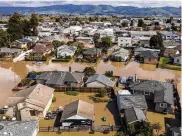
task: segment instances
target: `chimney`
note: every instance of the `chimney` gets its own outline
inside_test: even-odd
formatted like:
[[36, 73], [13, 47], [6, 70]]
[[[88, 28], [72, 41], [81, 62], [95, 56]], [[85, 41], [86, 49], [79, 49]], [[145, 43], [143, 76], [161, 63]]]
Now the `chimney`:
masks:
[[69, 72], [72, 72], [71, 67], [70, 65], [69, 68]]
[[134, 81], [135, 82], [137, 82], [137, 74], [135, 74]]

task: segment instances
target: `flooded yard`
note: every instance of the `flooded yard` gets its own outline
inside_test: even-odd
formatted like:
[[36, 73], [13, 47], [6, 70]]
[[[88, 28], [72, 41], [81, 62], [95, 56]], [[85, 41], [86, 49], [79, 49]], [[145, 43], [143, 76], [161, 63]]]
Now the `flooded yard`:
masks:
[[[129, 77], [127, 76], [134, 76], [136, 73], [138, 76], [138, 78], [149, 79], [164, 81], [169, 78], [173, 78], [177, 76], [180, 77], [180, 71], [176, 71], [164, 69], [154, 69], [154, 65], [139, 64], [135, 62], [131, 62], [127, 65], [121, 62], [103, 62], [101, 59], [99, 62], [95, 63], [80, 63], [70, 62], [68, 63], [64, 62], [54, 63], [50, 62], [46, 62], [40, 65], [36, 65], [31, 63], [33, 62], [22, 61], [14, 63], [11, 61], [0, 61], [0, 85], [1, 83], [0, 93], [2, 98], [0, 100], [0, 106], [5, 105], [4, 100], [6, 99], [12, 94], [11, 89], [19, 82], [21, 78], [24, 78], [27, 74], [28, 72], [33, 71], [51, 71], [58, 70], [67, 71], [69, 70], [69, 66], [71, 66], [72, 71], [81, 71], [86, 67], [93, 67], [96, 69], [97, 73], [102, 73], [102, 75], [106, 71], [112, 70], [115, 74], [113, 75]], [[180, 93], [180, 88], [179, 91]]]

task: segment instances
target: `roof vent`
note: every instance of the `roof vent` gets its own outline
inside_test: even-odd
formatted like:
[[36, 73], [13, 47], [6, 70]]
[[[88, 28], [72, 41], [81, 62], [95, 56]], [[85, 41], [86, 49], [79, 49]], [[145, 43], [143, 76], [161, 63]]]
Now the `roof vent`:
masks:
[[0, 130], [1, 130], [5, 127], [3, 125], [0, 125]]

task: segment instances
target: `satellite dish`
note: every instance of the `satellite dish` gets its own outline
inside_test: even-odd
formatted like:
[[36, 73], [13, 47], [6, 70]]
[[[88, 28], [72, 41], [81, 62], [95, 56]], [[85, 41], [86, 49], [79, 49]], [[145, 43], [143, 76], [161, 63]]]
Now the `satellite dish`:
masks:
[[6, 116], [3, 116], [3, 120], [7, 119], [6, 118]]
[[12, 121], [15, 121], [16, 119], [16, 117], [14, 117], [13, 116]]

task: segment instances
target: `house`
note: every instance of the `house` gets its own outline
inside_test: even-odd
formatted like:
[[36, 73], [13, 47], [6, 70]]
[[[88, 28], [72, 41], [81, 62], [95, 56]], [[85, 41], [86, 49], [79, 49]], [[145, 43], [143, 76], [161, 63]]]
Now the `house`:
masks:
[[157, 52], [152, 52], [154, 51], [146, 50], [148, 51], [143, 51], [139, 54], [136, 56], [134, 57], [142, 63], [147, 64], [157, 64], [158, 62], [158, 57], [159, 57]]
[[124, 115], [125, 121], [127, 126], [131, 124], [135, 123], [135, 125], [140, 125], [140, 122], [142, 122], [146, 120], [146, 117], [144, 113], [141, 109], [132, 107], [130, 108], [129, 108], [125, 110], [124, 111]]
[[62, 58], [70, 56], [72, 57], [75, 53], [77, 49], [77, 47], [76, 46], [72, 46], [64, 45], [57, 48], [57, 58]]
[[130, 94], [126, 93], [128, 94], [118, 94], [117, 97], [117, 104], [119, 111], [122, 117], [123, 115], [124, 117], [124, 111], [133, 107], [133, 108], [137, 108], [143, 111], [146, 116], [147, 108], [148, 108], [147, 105], [144, 95]]
[[76, 41], [79, 41], [77, 42], [82, 41], [92, 44], [93, 42], [93, 41], [92, 37], [76, 37]]
[[17, 56], [21, 53], [21, 49], [12, 48], [2, 47], [4, 48], [0, 48], [0, 57], [5, 58], [13, 58]]
[[164, 55], [163, 53], [164, 57], [172, 57], [172, 58], [181, 53], [176, 49], [174, 48], [167, 48], [166, 50], [165, 48]]
[[36, 43], [39, 39], [39, 37], [37, 36], [26, 36], [28, 37], [24, 37], [29, 40], [30, 40], [34, 43]]
[[132, 45], [132, 41], [131, 43], [132, 38], [130, 37], [118, 37], [118, 46], [123, 47], [131, 47]]
[[153, 101], [153, 102], [155, 105], [155, 111], [160, 112], [162, 112], [173, 113], [174, 108], [173, 91], [173, 85], [167, 82], [163, 82], [154, 80], [138, 80], [136, 76], [135, 77], [135, 81], [131, 82], [129, 85], [129, 89], [133, 94], [137, 94], [144, 95], [146, 99]]
[[82, 125], [92, 126], [92, 124], [95, 120], [95, 116], [94, 105], [87, 102], [80, 100], [76, 100], [78, 101], [75, 101], [66, 105], [65, 105], [61, 118], [60, 122], [61, 122], [63, 127], [75, 126]]
[[156, 31], [130, 31], [130, 34], [132, 38], [137, 37], [150, 37], [154, 35], [157, 35]]
[[173, 64], [177, 65], [181, 65], [181, 56], [182, 58], [181, 54], [179, 54], [175, 56], [173, 62]]
[[138, 38], [139, 40], [139, 45], [143, 47], [149, 47], [150, 43], [150, 37], [140, 37]]
[[108, 55], [109, 54], [113, 54], [112, 53], [119, 50], [121, 48], [119, 46], [115, 45], [111, 47], [107, 50]]
[[9, 97], [6, 103], [10, 108], [11, 106], [10, 111], [12, 107], [14, 109], [15, 114], [20, 113], [20, 116], [22, 121], [29, 120], [37, 120], [39, 116], [40, 117], [45, 117], [46, 114], [49, 109], [49, 108], [52, 103], [53, 93], [54, 93], [54, 89], [41, 84], [37, 84], [37, 85], [32, 86], [23, 90], [21, 90], [15, 94], [11, 97]]
[[180, 36], [173, 32], [169, 31], [160, 31], [159, 34], [161, 35], [163, 39], [168, 40], [169, 39], [170, 40], [175, 39], [176, 40], [180, 40], [181, 36]]
[[25, 39], [21, 39], [14, 41], [12, 45], [11, 44], [12, 47], [21, 48], [27, 48], [27, 44], [31, 42], [32, 42], [32, 40], [24, 38]]
[[117, 51], [112, 53], [111, 56], [112, 57], [119, 57], [123, 60], [120, 61], [127, 61], [129, 58], [129, 51], [123, 48], [121, 48], [121, 49]]
[[48, 44], [44, 43], [45, 44], [41, 43], [36, 43], [34, 47], [33, 48], [33, 53], [35, 53], [40, 54], [45, 56], [46, 54], [50, 54], [51, 53], [53, 48], [52, 44]]
[[134, 50], [134, 56], [136, 56], [140, 54], [141, 52], [145, 51], [149, 51], [156, 52], [158, 55], [160, 52], [160, 50], [158, 49], [151, 49], [147, 48], [140, 47], [136, 48]]
[[1, 121], [0, 124], [0, 136], [7, 136], [5, 135], [10, 136], [37, 136], [39, 130], [38, 121], [32, 120], [28, 121]]
[[96, 48], [90, 48], [85, 51], [83, 51], [83, 55], [84, 57], [95, 58], [100, 57], [102, 52], [102, 49]]
[[76, 87], [81, 87], [83, 84], [84, 73], [73, 72], [59, 71], [51, 71], [49, 72], [43, 72], [39, 75], [36, 78], [37, 83], [42, 83], [40, 84], [46, 85], [50, 87], [61, 87], [65, 86]]
[[117, 81], [113, 81], [108, 77], [104, 75], [98, 74], [96, 75], [94, 75], [88, 78], [88, 79], [85, 83], [87, 87], [100, 87], [113, 88], [115, 86], [116, 82]]

